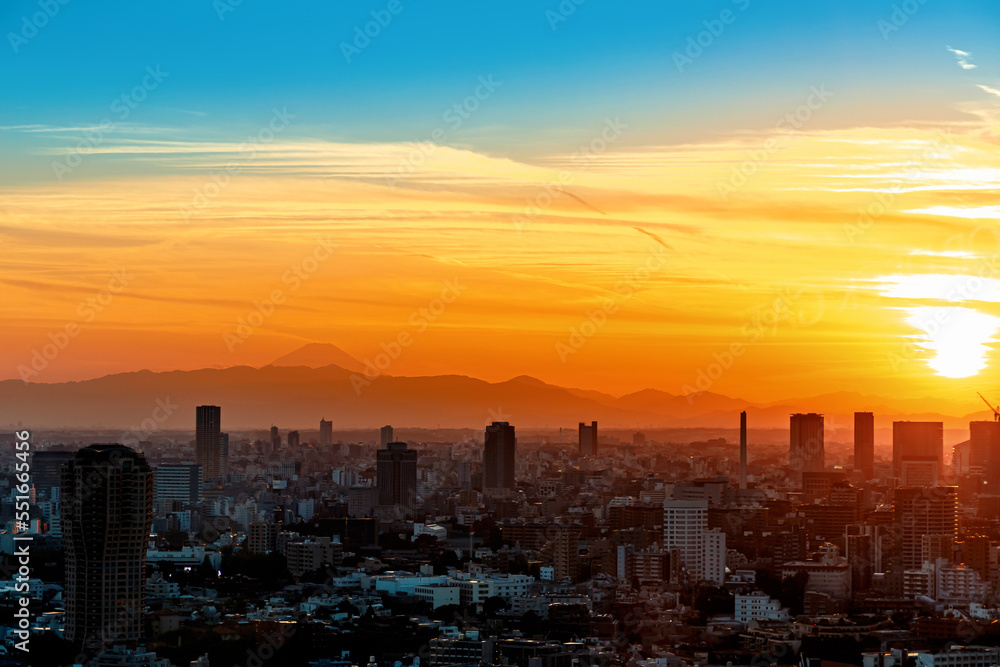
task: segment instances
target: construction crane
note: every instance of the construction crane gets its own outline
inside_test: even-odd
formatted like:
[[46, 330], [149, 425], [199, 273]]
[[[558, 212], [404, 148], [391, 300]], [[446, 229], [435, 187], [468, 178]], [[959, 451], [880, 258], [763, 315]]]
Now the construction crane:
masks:
[[1000, 422], [1000, 410], [996, 407], [989, 403], [981, 393], [977, 392], [979, 396], [988, 407], [993, 411], [994, 415], [994, 422]]

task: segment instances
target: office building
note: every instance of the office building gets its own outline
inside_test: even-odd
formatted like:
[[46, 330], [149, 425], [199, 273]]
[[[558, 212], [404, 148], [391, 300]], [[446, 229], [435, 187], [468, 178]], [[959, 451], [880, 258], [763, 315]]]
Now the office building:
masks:
[[1000, 482], [1000, 422], [992, 421], [971, 421], [969, 425], [970, 432], [968, 466], [968, 471], [984, 474], [992, 489], [990, 493], [996, 493], [995, 489]]
[[494, 422], [486, 428], [483, 461], [483, 490], [496, 488], [515, 489], [514, 473], [516, 449], [515, 429], [507, 422]]
[[902, 471], [902, 463], [903, 459], [917, 461], [937, 461], [940, 469], [943, 462], [943, 422], [920, 422], [900, 421], [893, 423], [893, 474], [899, 476]]
[[589, 426], [583, 422], [579, 423], [579, 434], [578, 438], [579, 448], [579, 455], [595, 457], [598, 453], [598, 422], [593, 420]]
[[795, 472], [822, 472], [825, 468], [824, 432], [824, 418], [822, 414], [812, 413], [804, 414], [799, 413], [791, 415], [790, 421], [790, 434], [789, 467]]
[[380, 430], [380, 444], [382, 448], [386, 448], [389, 443], [394, 442], [394, 433], [392, 425], [385, 425]]
[[196, 463], [201, 466], [203, 481], [215, 480], [221, 476], [221, 410], [219, 406], [204, 405], [196, 407]]
[[63, 543], [66, 559], [65, 612], [65, 639], [85, 647], [98, 647], [106, 644], [138, 640], [143, 634], [143, 621], [147, 543], [152, 520], [153, 472], [142, 454], [120, 444], [96, 444], [79, 450], [63, 468], [61, 498]]
[[326, 421], [325, 419], [321, 419], [320, 425], [319, 442], [320, 447], [328, 447], [332, 445], [332, 421]]
[[220, 433], [220, 444], [219, 471], [220, 477], [225, 477], [229, 471], [229, 433]]
[[279, 431], [276, 426], [272, 426], [270, 430], [270, 454], [276, 454], [280, 451], [281, 445], [281, 439]]
[[874, 416], [872, 412], [855, 412], [854, 417], [854, 469], [861, 472], [862, 479], [869, 480], [874, 477]]
[[903, 570], [919, 570], [922, 566], [926, 556], [944, 555], [950, 558], [953, 545], [958, 535], [958, 510], [957, 487], [900, 487], [895, 490], [893, 505], [893, 519], [900, 536], [900, 557]]
[[390, 442], [385, 448], [377, 451], [376, 485], [378, 490], [378, 505], [401, 507], [405, 516], [412, 516], [416, 510], [417, 451], [408, 449], [406, 443]]
[[154, 497], [156, 501], [170, 500], [185, 503], [197, 503], [200, 499], [201, 466], [191, 463], [183, 463], [179, 464], [163, 464], [154, 469], [155, 490]]
[[293, 455], [298, 450], [300, 442], [300, 436], [298, 430], [288, 431], [287, 442], [288, 448]]

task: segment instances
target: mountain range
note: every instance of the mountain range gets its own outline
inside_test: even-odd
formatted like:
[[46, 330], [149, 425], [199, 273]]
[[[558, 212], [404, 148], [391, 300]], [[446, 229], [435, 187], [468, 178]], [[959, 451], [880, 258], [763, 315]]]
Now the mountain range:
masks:
[[411, 377], [364, 374], [364, 364], [333, 345], [309, 344], [260, 368], [241, 366], [229, 368], [163, 372], [141, 371], [115, 374], [82, 382], [34, 383], [17, 380], [0, 381], [0, 425], [21, 423], [30, 428], [119, 428], [136, 430], [193, 429], [195, 406], [205, 404], [223, 405], [223, 428], [235, 430], [279, 425], [283, 428], [317, 428], [320, 418], [333, 419], [336, 428], [369, 428], [389, 423], [402, 427], [479, 428], [492, 421], [509, 421], [521, 427], [574, 427], [578, 422], [596, 420], [605, 428], [700, 427], [735, 428], [744, 409], [753, 428], [787, 428], [790, 412], [825, 412], [827, 429], [852, 428], [854, 411], [873, 411], [880, 429], [900, 419], [943, 421], [946, 428], [966, 429], [970, 420], [993, 418], [988, 410], [966, 414], [958, 404], [934, 399], [895, 399], [844, 392], [760, 404], [711, 392], [683, 396], [648, 388], [618, 397], [601, 392], [557, 386], [525, 375], [498, 383], [461, 375]]

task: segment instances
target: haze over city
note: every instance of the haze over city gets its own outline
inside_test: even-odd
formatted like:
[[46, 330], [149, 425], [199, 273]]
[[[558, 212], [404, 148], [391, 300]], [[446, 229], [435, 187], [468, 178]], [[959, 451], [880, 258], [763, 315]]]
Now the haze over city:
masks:
[[9, 0], [0, 9], [0, 566], [0, 667], [1000, 667], [1000, 6], [985, 0], [606, 2], [600, 0], [267, 2], [134, 3]]

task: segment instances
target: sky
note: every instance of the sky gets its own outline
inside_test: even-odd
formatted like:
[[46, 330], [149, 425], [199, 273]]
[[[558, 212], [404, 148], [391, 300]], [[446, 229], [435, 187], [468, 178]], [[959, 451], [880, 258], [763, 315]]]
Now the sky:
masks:
[[166, 370], [265, 364], [309, 342], [334, 343], [362, 361], [388, 360], [382, 371], [393, 375], [466, 374], [497, 382], [525, 373], [553, 383], [620, 394], [649, 387], [676, 393], [707, 390], [760, 401], [841, 391], [961, 399], [978, 409], [976, 391], [996, 396], [1000, 318], [999, 6], [987, 1], [801, 3], [736, 0], [697, 2], [287, 2], [102, 3], [100, 12], [83, 2], [6, 2], [0, 10], [0, 239], [3, 324], [0, 330], [0, 378], [54, 383], [142, 369]]

